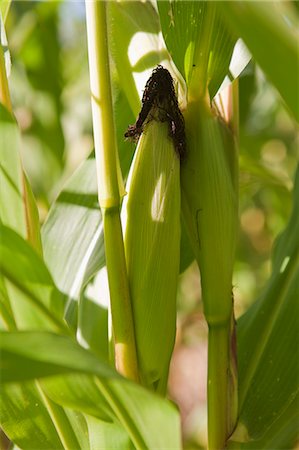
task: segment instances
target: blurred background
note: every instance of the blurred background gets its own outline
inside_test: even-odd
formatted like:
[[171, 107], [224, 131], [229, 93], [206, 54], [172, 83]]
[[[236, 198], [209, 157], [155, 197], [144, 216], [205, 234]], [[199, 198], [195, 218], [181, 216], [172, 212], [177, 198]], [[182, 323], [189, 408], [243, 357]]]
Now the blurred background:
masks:
[[[43, 223], [50, 207], [65, 182], [79, 165], [88, 157], [93, 148], [84, 2], [13, 2], [7, 20], [6, 28], [12, 62], [10, 86], [14, 111], [22, 133], [22, 160], [38, 203], [41, 224]], [[288, 219], [292, 207], [291, 196], [295, 168], [299, 154], [299, 137], [298, 130], [277, 94], [258, 67], [251, 61], [239, 78], [240, 138], [240, 227], [234, 277], [234, 292], [236, 316], [240, 316], [258, 297], [271, 271], [271, 250], [276, 237], [283, 229]], [[193, 262], [180, 276], [178, 294], [178, 324], [177, 341], [171, 367], [169, 393], [180, 407], [186, 448], [200, 448], [206, 446], [206, 348], [207, 330], [202, 311], [199, 271]], [[128, 154], [131, 158], [132, 145], [127, 143]]]

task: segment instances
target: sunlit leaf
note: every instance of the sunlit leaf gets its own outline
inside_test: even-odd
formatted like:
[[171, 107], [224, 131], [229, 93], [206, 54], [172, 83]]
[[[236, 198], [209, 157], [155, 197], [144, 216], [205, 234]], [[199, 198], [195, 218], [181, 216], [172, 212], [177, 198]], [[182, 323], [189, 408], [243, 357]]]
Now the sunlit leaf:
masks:
[[5, 23], [9, 10], [11, 4], [11, 0], [1, 0], [0, 3], [0, 12], [4, 23]]
[[[180, 449], [179, 417], [177, 411], [170, 402], [122, 378], [106, 364], [73, 341], [69, 338], [46, 332], [23, 332], [9, 333], [1, 332], [0, 346], [3, 364], [2, 377], [2, 383], [22, 381], [59, 374], [72, 373], [82, 373], [95, 375], [94, 384], [100, 391], [111, 408], [114, 416], [128, 433], [136, 448], [149, 448], [162, 449], [168, 446], [173, 449]], [[80, 390], [80, 383], [76, 388]], [[63, 391], [60, 397], [63, 398]]]
[[[208, 85], [211, 98], [213, 98], [217, 92], [225, 77], [229, 72], [230, 63], [236, 39], [229, 30], [218, 13], [213, 4], [203, 1], [191, 1], [187, 2], [175, 1], [158, 1], [158, 5], [163, 35], [169, 51], [176, 65], [184, 77], [188, 85], [194, 72], [202, 73], [200, 78], [204, 78]], [[241, 62], [239, 71], [236, 70], [232, 79], [240, 74], [241, 68], [244, 68], [244, 62]], [[198, 86], [198, 91], [202, 90], [202, 86]]]
[[18, 127], [14, 119], [4, 107], [0, 103], [0, 147], [1, 163], [0, 167], [1, 173], [1, 191], [0, 214], [1, 222], [6, 225], [12, 228], [25, 238], [27, 237], [27, 233], [26, 212], [23, 197], [23, 175], [19, 153], [20, 141], [20, 136]]
[[86, 416], [86, 417], [90, 439], [90, 450], [97, 450], [100, 448], [112, 448], [115, 450], [134, 450], [134, 447], [127, 434], [119, 424], [103, 422], [91, 416]]
[[49, 414], [44, 404], [41, 399], [34, 380], [22, 384], [12, 383], [1, 386], [0, 404], [1, 426], [8, 436], [22, 449], [43, 450], [63, 450], [64, 448], [58, 436]]
[[73, 320], [76, 315], [76, 301], [79, 297], [83, 285], [94, 273], [94, 264], [98, 270], [105, 261], [104, 257], [103, 234], [101, 219], [101, 215], [97, 199], [97, 187], [95, 163], [94, 159], [90, 158], [76, 171], [58, 197], [50, 212], [42, 231], [44, 256], [56, 284], [60, 290], [68, 295], [67, 317]]
[[0, 264], [1, 272], [8, 281], [9, 294], [11, 307], [18, 327], [23, 328], [49, 327], [51, 329], [68, 331], [62, 320], [64, 305], [64, 297], [57, 289], [54, 285], [51, 277], [43, 262], [31, 246], [12, 230], [2, 225], [1, 226], [1, 239], [0, 244], [1, 262]]
[[299, 96], [298, 71], [299, 60], [298, 43], [298, 31], [292, 26], [292, 22], [284, 13], [279, 2], [219, 2], [219, 7], [222, 11], [231, 29], [241, 37], [244, 41], [252, 55], [277, 89], [297, 120], [299, 120], [299, 104], [298, 100]]

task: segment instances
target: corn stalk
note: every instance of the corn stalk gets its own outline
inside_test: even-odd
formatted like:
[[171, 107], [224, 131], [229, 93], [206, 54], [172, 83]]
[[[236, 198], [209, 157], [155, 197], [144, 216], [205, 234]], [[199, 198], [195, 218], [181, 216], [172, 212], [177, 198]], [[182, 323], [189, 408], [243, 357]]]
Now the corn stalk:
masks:
[[232, 288], [232, 278], [237, 229], [237, 162], [233, 136], [230, 132], [211, 110], [207, 101], [203, 99], [190, 101], [185, 117], [188, 148], [188, 159], [182, 169], [182, 207], [183, 215], [195, 255], [200, 268], [204, 311], [209, 328], [208, 355], [208, 431], [209, 449], [217, 449], [224, 448], [226, 440], [234, 428], [237, 412], [237, 381]]
[[92, 111], [98, 186], [98, 199], [101, 208], [104, 230], [106, 260], [109, 284], [113, 333], [115, 357], [115, 363], [117, 370], [125, 376], [137, 381], [139, 378], [138, 373], [133, 322], [129, 289], [127, 275], [123, 240], [120, 217], [120, 206], [124, 190], [119, 164], [114, 124], [109, 63], [106, 15], [106, 1], [86, 1], [86, 12], [90, 77]]

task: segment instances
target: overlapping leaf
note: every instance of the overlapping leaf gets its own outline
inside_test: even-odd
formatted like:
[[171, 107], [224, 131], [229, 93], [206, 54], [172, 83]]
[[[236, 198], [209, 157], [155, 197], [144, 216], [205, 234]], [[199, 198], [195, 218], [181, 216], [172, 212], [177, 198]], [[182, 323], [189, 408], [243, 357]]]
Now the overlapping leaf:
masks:
[[298, 233], [299, 221], [299, 170], [297, 170], [294, 191], [294, 207], [288, 225], [283, 233], [279, 238], [274, 249], [272, 275], [262, 296], [240, 319], [238, 324], [240, 394], [240, 412], [239, 429], [234, 438], [245, 441], [243, 448], [278, 448], [286, 448], [293, 445], [297, 435], [297, 431], [294, 425], [298, 419], [298, 410], [296, 406], [299, 394], [298, 371], [298, 319], [299, 277], [299, 237]]
[[277, 2], [219, 2], [219, 7], [222, 11], [225, 18], [231, 29], [241, 37], [247, 45], [253, 56], [277, 89], [297, 120], [299, 120], [299, 89], [298, 78], [299, 72], [298, 31], [294, 25], [298, 20], [293, 10], [282, 10], [282, 6]]
[[[233, 50], [236, 40], [235, 36], [230, 32], [213, 4], [203, 1], [191, 1], [187, 2], [175, 1], [158, 1], [158, 5], [163, 35], [169, 51], [176, 65], [184, 77], [188, 85], [195, 71], [201, 74], [200, 78], [204, 78], [208, 85], [211, 98], [215, 96], [223, 80], [229, 71], [229, 67]], [[240, 72], [245, 66], [240, 65], [240, 71], [234, 75], [238, 76]], [[198, 86], [198, 91], [202, 90], [202, 86]]]
[[[83, 348], [70, 338], [47, 332], [25, 332], [7, 333], [3, 332], [1, 336], [1, 349], [3, 365], [2, 382], [18, 382], [40, 377], [69, 373], [81, 373], [95, 375], [94, 386], [101, 392], [112, 411], [114, 417], [127, 432], [135, 447], [139, 449], [146, 448], [162, 449], [168, 446], [174, 449], [180, 449], [179, 417], [175, 408], [169, 402], [122, 378], [107, 365]], [[51, 387], [44, 380], [43, 385], [47, 395], [51, 396]], [[60, 402], [63, 403], [63, 390], [60, 396]], [[80, 390], [79, 382], [76, 389]]]

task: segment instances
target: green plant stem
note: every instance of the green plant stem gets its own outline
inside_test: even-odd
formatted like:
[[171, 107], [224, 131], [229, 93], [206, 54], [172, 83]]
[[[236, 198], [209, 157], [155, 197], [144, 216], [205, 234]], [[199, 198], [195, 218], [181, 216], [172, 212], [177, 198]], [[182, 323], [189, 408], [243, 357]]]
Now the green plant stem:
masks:
[[[133, 321], [131, 313], [131, 309], [128, 280], [127, 275], [124, 248], [119, 210], [119, 208], [103, 210], [103, 213], [106, 260], [107, 264], [111, 304], [111, 311], [113, 331], [114, 347], [115, 362], [117, 370], [122, 374], [133, 380], [138, 381], [137, 357], [136, 356], [135, 343], [133, 331]], [[109, 265], [112, 269], [108, 269]]]
[[96, 377], [94, 379], [97, 386], [100, 391], [107, 401], [109, 405], [112, 409], [115, 415], [124, 428], [128, 433], [136, 450], [142, 450], [146, 449], [146, 444], [141, 433], [136, 425], [135, 421], [128, 415], [123, 403], [119, 399], [117, 392], [115, 393], [113, 389], [113, 384], [111, 390], [111, 385], [109, 382], [105, 382]]
[[88, 47], [93, 125], [97, 172], [99, 202], [102, 212], [104, 229], [106, 260], [109, 283], [113, 333], [115, 345], [115, 358], [116, 368], [125, 376], [135, 380], [139, 380], [138, 373], [135, 340], [132, 313], [126, 267], [122, 232], [120, 220], [120, 209], [121, 199], [125, 192], [123, 188], [117, 150], [113, 113], [109, 62], [106, 12], [107, 1], [86, 1], [86, 12]]
[[9, 112], [12, 112], [12, 107], [9, 90], [7, 77], [5, 64], [3, 48], [1, 44], [0, 47], [0, 102], [6, 107]]
[[229, 377], [230, 357], [230, 323], [226, 322], [220, 325], [209, 325], [208, 352], [208, 444], [209, 450], [219, 450], [224, 448], [228, 432], [228, 419], [229, 413], [228, 390]]
[[65, 450], [72, 450], [81, 448], [79, 444], [73, 429], [65, 412], [63, 408], [52, 401], [44, 392], [41, 384], [39, 380], [35, 380], [35, 384], [40, 395], [44, 403], [51, 418], [58, 435], [62, 443]]

